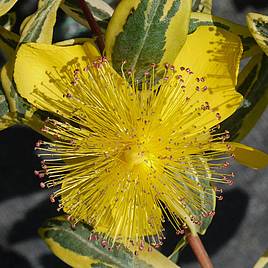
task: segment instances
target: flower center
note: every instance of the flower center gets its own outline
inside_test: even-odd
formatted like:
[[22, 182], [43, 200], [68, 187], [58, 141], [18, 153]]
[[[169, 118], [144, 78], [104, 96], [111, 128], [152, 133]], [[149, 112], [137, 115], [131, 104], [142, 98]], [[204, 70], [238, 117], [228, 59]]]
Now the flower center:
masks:
[[148, 151], [145, 151], [145, 148], [142, 146], [134, 145], [132, 146], [128, 146], [124, 152], [122, 154], [120, 158], [127, 166], [130, 170], [131, 169], [144, 166], [149, 162], [150, 158]]

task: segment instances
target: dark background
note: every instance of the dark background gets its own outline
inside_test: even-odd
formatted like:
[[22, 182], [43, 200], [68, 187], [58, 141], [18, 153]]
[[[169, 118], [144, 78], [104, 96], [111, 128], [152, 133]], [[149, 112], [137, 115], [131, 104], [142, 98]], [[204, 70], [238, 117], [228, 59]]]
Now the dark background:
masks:
[[[57, 214], [56, 208], [48, 201], [49, 191], [40, 190], [38, 181], [33, 174], [33, 170], [39, 167], [39, 163], [33, 151], [34, 144], [41, 137], [30, 129], [23, 127], [13, 127], [0, 133], [0, 267], [7, 268], [19, 267], [24, 268], [42, 268], [55, 267], [60, 268], [68, 266], [52, 255], [37, 234], [37, 230], [44, 220]], [[207, 233], [202, 239], [216, 268], [226, 267], [231, 268], [251, 268], [258, 258], [268, 247], [268, 170], [255, 171], [234, 163], [233, 168], [236, 172], [236, 184], [225, 191], [224, 200], [218, 203], [216, 216]], [[214, 0], [214, 14], [245, 24], [245, 15], [249, 12], [255, 11], [268, 15], [268, 2], [264, 0]], [[243, 142], [256, 148], [268, 151], [267, 127], [268, 123], [268, 110], [266, 110], [254, 129]], [[61, 39], [63, 32], [71, 37], [78, 32], [87, 35], [84, 28], [74, 24], [71, 20], [65, 21], [61, 13], [59, 13], [59, 22], [55, 31], [55, 40]], [[19, 21], [33, 10], [37, 1], [20, 1], [13, 9], [19, 12]], [[182, 254], [180, 264], [184, 268], [194, 268], [198, 266], [190, 250], [186, 249]], [[162, 250], [167, 253], [170, 251], [170, 246], [176, 242], [171, 236]]]

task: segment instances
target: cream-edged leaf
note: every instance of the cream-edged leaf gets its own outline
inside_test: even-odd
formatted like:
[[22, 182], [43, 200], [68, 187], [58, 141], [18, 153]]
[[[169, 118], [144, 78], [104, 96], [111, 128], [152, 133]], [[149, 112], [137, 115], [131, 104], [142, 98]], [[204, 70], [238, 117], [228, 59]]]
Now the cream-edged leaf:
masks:
[[20, 43], [31, 42], [43, 43], [50, 44], [52, 43], [53, 31], [54, 26], [56, 21], [56, 14], [60, 4], [63, 0], [44, 0], [39, 6], [37, 11], [33, 14], [25, 19], [25, 22], [21, 24], [23, 25], [21, 33]]
[[238, 110], [228, 118], [221, 124], [221, 131], [228, 130], [231, 135], [231, 140], [239, 141], [243, 139], [249, 132], [254, 126], [265, 110], [267, 106], [268, 102], [268, 57], [263, 53], [254, 56], [244, 68], [240, 74], [239, 73], [237, 91], [242, 94], [244, 98], [242, 103]]
[[109, 24], [106, 33], [106, 52], [107, 56], [112, 62], [114, 68], [120, 73], [122, 63], [126, 61], [124, 68], [133, 70], [137, 79], [140, 79], [152, 63], [162, 66], [166, 63], [173, 63], [181, 48], [185, 42], [188, 30], [188, 23], [191, 10], [191, 0], [184, 1], [180, 0], [124, 0], [119, 3]]
[[[86, 2], [96, 20], [103, 29], [106, 29], [109, 21], [114, 11], [112, 7], [105, 2], [101, 0], [88, 0], [84, 1]], [[79, 23], [85, 26], [85, 27], [89, 27], [88, 23], [85, 17], [83, 12], [80, 8], [78, 4], [78, 1], [66, 0], [60, 6], [63, 11], [68, 15], [70, 16]]]
[[192, 9], [193, 12], [200, 12], [204, 13], [211, 14], [212, 10], [212, 6], [213, 0], [193, 0]]
[[92, 228], [90, 226], [83, 223], [79, 223], [73, 228], [71, 224], [63, 217], [57, 217], [49, 220], [39, 229], [39, 233], [44, 241], [55, 255], [69, 265], [76, 268], [95, 267], [114, 267], [119, 268], [134, 267], [147, 268], [160, 267], [173, 268], [178, 267], [164, 256], [155, 250], [151, 252], [139, 251], [137, 256], [130, 250], [122, 245], [117, 243], [111, 248], [108, 242], [98, 234], [92, 232]]
[[249, 29], [251, 33], [260, 47], [261, 47], [265, 54], [268, 55], [268, 16], [263, 15], [261, 14], [253, 13], [249, 13], [247, 16], [247, 21]]
[[16, 4], [17, 0], [0, 0], [0, 16], [4, 15], [5, 14]]

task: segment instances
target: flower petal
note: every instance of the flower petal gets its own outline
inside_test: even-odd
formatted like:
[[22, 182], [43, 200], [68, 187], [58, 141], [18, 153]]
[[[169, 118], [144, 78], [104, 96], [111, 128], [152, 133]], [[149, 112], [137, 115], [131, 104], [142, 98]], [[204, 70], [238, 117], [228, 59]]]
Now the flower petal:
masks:
[[54, 102], [63, 102], [63, 94], [67, 94], [68, 87], [73, 78], [73, 72], [76, 68], [80, 69], [86, 66], [90, 62], [100, 55], [93, 42], [88, 42], [82, 45], [76, 45], [64, 47], [60, 47], [53, 45], [39, 44], [33, 43], [23, 44], [18, 51], [15, 64], [14, 77], [20, 95], [28, 100], [32, 104], [39, 108], [50, 111], [56, 112], [59, 107], [55, 107]]
[[186, 42], [174, 63], [175, 67], [182, 67], [193, 72], [193, 74], [186, 73], [182, 71], [182, 77], [185, 82], [186, 88], [186, 93], [189, 97], [189, 107], [192, 111], [200, 108], [201, 104], [208, 103], [210, 108], [207, 112], [193, 122], [189, 122], [197, 127], [204, 126], [208, 128], [218, 124], [231, 115], [239, 106], [243, 97], [235, 91], [240, 59], [242, 51], [242, 46], [238, 36], [216, 27], [209, 26], [200, 26], [193, 34], [189, 35]]
[[230, 144], [231, 146], [231, 150], [233, 153], [236, 160], [242, 164], [248, 166], [248, 167], [257, 169], [264, 168], [268, 165], [268, 155], [264, 152], [248, 146], [238, 143], [231, 142]]

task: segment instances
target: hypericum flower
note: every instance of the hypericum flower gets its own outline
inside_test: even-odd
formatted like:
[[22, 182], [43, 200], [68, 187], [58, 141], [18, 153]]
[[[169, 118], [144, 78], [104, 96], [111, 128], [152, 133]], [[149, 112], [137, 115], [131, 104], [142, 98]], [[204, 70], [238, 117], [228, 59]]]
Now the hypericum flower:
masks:
[[[105, 58], [101, 57], [92, 43], [62, 47], [40, 44], [25, 44], [19, 49], [16, 61], [14, 77], [21, 95], [38, 108], [54, 113], [55, 117], [47, 119], [43, 130], [57, 139], [52, 142], [38, 141], [37, 150], [42, 159], [43, 170], [35, 172], [40, 178], [49, 177], [40, 183], [42, 187], [60, 186], [51, 197], [52, 203], [59, 196], [59, 209], [63, 209], [72, 218], [75, 223], [82, 220], [90, 224], [109, 241], [103, 241], [104, 246], [120, 241], [126, 244], [131, 242], [143, 249], [145, 238], [153, 245], [159, 245], [164, 236], [162, 223], [166, 217], [178, 232], [182, 232], [185, 224], [190, 227], [201, 224], [204, 217], [212, 216], [214, 212], [207, 209], [205, 197], [214, 182], [232, 183], [233, 174], [224, 169], [230, 164], [226, 161], [233, 153], [248, 152], [251, 148], [226, 141], [229, 135], [228, 130], [218, 134], [218, 125], [229, 116], [239, 107], [242, 97], [235, 90], [236, 79], [242, 48], [238, 37], [214, 27], [199, 27], [195, 33], [189, 36], [184, 46], [173, 65], [166, 65], [163, 77], [156, 84], [155, 75], [159, 70], [153, 62], [141, 81], [135, 81], [135, 71], [127, 71], [122, 64], [122, 77], [117, 74]], [[243, 163], [249, 163], [250, 159], [243, 155]], [[223, 199], [219, 193], [218, 199]]]

